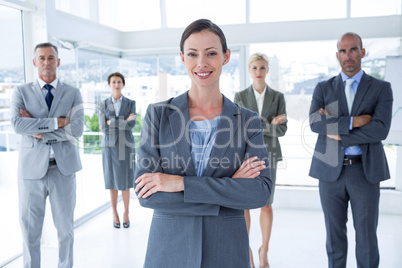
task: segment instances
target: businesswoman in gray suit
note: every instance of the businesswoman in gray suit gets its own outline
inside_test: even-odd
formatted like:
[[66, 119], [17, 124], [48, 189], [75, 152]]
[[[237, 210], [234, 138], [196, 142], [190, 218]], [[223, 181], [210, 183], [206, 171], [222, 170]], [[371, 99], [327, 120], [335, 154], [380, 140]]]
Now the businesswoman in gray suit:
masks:
[[183, 33], [180, 45], [180, 56], [191, 80], [191, 89], [179, 96], [160, 103], [149, 105], [144, 121], [138, 152], [135, 187], [141, 206], [155, 209], [149, 235], [147, 252], [144, 267], [148, 268], [153, 267], [229, 267], [246, 268], [250, 267], [247, 230], [243, 209], [257, 208], [265, 205], [270, 195], [271, 183], [268, 165], [268, 153], [263, 141], [263, 134], [259, 117], [256, 113], [240, 107], [221, 94], [219, 80], [223, 66], [229, 62], [231, 52], [227, 47], [225, 37], [221, 29], [209, 20], [201, 19], [190, 24]]
[[130, 188], [133, 188], [134, 182], [134, 172], [135, 166], [133, 161], [135, 152], [135, 144], [132, 131], [136, 123], [136, 109], [135, 101], [127, 98], [123, 96], [121, 91], [125, 85], [125, 79], [123, 75], [117, 72], [108, 75], [108, 84], [112, 91], [112, 96], [102, 101], [99, 105], [99, 124], [102, 131], [104, 133], [102, 141], [102, 153], [105, 188], [110, 189], [113, 212], [113, 226], [120, 229], [120, 222], [117, 207], [118, 190], [121, 190], [125, 209], [123, 223], [123, 228], [129, 228], [130, 224], [129, 217], [129, 210]]
[[[268, 259], [267, 255], [269, 242], [271, 234], [273, 219], [273, 213], [272, 206], [274, 194], [276, 178], [277, 162], [282, 160], [282, 153], [278, 137], [284, 136], [287, 130], [287, 125], [285, 101], [283, 94], [274, 90], [266, 84], [265, 79], [269, 69], [269, 62], [268, 57], [264, 54], [256, 53], [250, 56], [248, 67], [249, 67], [249, 72], [254, 82], [246, 89], [235, 94], [234, 102], [244, 107], [256, 112], [260, 115], [264, 132], [264, 141], [269, 153], [271, 177], [273, 183], [270, 197], [266, 205], [261, 208], [260, 219], [260, 224], [262, 236], [262, 244], [258, 251], [259, 255], [259, 263], [260, 267], [269, 267]], [[249, 210], [245, 210], [245, 215], [249, 233], [250, 227], [251, 219]], [[254, 266], [251, 250], [250, 247], [251, 266]]]

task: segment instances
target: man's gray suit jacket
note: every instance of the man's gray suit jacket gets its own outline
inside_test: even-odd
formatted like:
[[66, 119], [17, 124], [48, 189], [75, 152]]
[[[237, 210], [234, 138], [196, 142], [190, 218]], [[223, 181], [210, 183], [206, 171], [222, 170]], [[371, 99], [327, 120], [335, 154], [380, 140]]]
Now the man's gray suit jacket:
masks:
[[[41, 88], [38, 82], [29, 83], [15, 87], [12, 98], [11, 107], [11, 122], [17, 134], [21, 134], [21, 140], [19, 152], [19, 159], [18, 174], [21, 179], [40, 179], [45, 176], [49, 165], [49, 145], [51, 145], [54, 152], [54, 156], [60, 171], [63, 175], [69, 175], [78, 171], [82, 168], [79, 154], [77, 138], [81, 136], [83, 132], [84, 120], [84, 112], [82, 98], [79, 89], [75, 88], [63, 83], [59, 80], [50, 111], [49, 111]], [[65, 116], [70, 117], [71, 123], [64, 127], [56, 129], [54, 118]], [[32, 118], [25, 118], [20, 115], [20, 109], [25, 110], [31, 114]], [[38, 139], [31, 136], [38, 134], [42, 134], [44, 139]]]

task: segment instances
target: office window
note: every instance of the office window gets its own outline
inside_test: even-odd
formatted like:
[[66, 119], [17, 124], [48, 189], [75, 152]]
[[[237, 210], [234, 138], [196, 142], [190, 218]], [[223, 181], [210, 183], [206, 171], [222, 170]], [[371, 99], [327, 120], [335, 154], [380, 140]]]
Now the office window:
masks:
[[245, 0], [222, 0], [218, 1], [214, 0], [205, 0], [201, 2], [197, 1], [167, 0], [165, 0], [167, 27], [176, 28], [183, 28], [195, 20], [203, 18], [208, 19], [219, 25], [228, 24], [236, 24], [245, 23], [245, 11], [246, 7]]
[[159, 79], [161, 91], [160, 92], [162, 100], [168, 99], [179, 95], [190, 89], [191, 81], [188, 76], [184, 64], [183, 64], [180, 56], [176, 54], [177, 55], [165, 55], [159, 56]]
[[21, 84], [25, 82], [23, 55], [21, 14], [21, 10], [14, 9], [0, 5], [0, 29], [2, 40], [0, 43], [0, 168], [1, 172], [0, 181], [0, 212], [2, 219], [0, 222], [0, 265], [17, 254], [22, 251], [22, 242], [19, 225], [18, 208], [17, 173], [18, 152], [17, 151], [20, 138], [14, 131], [11, 126], [10, 119], [10, 101], [15, 85]]
[[80, 17], [96, 21], [98, 20], [98, 5], [97, 0], [56, 0], [55, 5], [56, 9], [60, 10], [67, 13]]
[[[285, 136], [280, 138], [284, 161], [278, 163], [277, 183], [283, 185], [306, 185], [313, 186], [317, 185], [318, 181], [308, 176], [312, 156], [316, 140], [316, 134], [310, 131], [308, 117], [312, 94], [317, 83], [339, 74], [340, 68], [335, 55], [336, 51], [336, 40], [328, 41], [300, 42], [254, 44], [250, 45], [250, 53], [261, 52], [268, 55], [270, 62], [270, 67], [267, 82], [271, 87], [285, 94], [288, 119], [288, 130]], [[362, 61], [362, 67], [365, 72], [380, 79], [384, 79], [385, 65], [385, 57], [389, 55], [398, 55], [401, 48], [401, 41], [397, 38], [378, 38], [376, 39], [364, 39], [363, 44], [366, 49], [366, 56]], [[391, 171], [395, 172], [396, 163], [396, 148], [386, 145], [385, 149]], [[395, 187], [395, 176], [391, 176], [391, 180], [383, 181], [381, 187]]]
[[64, 48], [60, 46], [58, 46], [58, 56], [60, 60], [60, 65], [57, 71], [57, 76], [64, 82], [72, 86], [77, 86], [78, 73], [76, 69], [76, 51], [73, 49], [69, 50]]
[[397, 15], [401, 15], [402, 7], [401, 8], [402, 2], [401, 0], [384, 0], [380, 2], [373, 0], [351, 0], [351, 17], [361, 17], [380, 16]]
[[346, 0], [328, 0], [324, 1], [320, 0], [307, 0], [303, 1], [295, 0], [285, 0], [281, 1], [269, 0], [250, 0], [250, 22], [254, 23], [263, 22], [295, 21], [302, 20], [316, 20], [321, 19], [344, 18], [346, 17]]
[[105, 0], [56, 0], [55, 3], [56, 9], [83, 18], [88, 19], [113, 28], [123, 31], [134, 31], [156, 29], [161, 27], [161, 12], [159, 7], [160, 1], [158, 0], [137, 1], [127, 0], [117, 0], [113, 1]]
[[156, 29], [161, 27], [161, 20], [160, 1], [158, 0], [137, 1], [129, 0], [119, 0], [115, 1], [103, 0], [99, 0], [99, 22], [102, 24], [107, 25], [122, 31], [135, 31]]
[[149, 104], [155, 102], [160, 101], [159, 81], [158, 74], [158, 60], [156, 54], [151, 56], [145, 56], [121, 60], [121, 69], [126, 78], [126, 86], [123, 94], [127, 94], [128, 97], [136, 101], [136, 111], [143, 116], [144, 115]]

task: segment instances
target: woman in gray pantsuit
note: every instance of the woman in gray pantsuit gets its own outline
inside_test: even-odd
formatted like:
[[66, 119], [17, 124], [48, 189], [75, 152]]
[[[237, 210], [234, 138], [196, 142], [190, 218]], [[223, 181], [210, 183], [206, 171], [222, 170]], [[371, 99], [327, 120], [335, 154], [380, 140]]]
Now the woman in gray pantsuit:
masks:
[[104, 134], [102, 141], [102, 153], [105, 188], [110, 189], [113, 212], [113, 224], [115, 228], [120, 228], [120, 221], [117, 209], [118, 190], [121, 190], [125, 209], [123, 223], [123, 227], [127, 229], [130, 225], [129, 216], [129, 210], [130, 188], [133, 188], [134, 171], [134, 167], [135, 142], [132, 134], [132, 130], [136, 123], [135, 101], [124, 97], [121, 92], [126, 83], [123, 75], [117, 72], [109, 75], [108, 80], [108, 84], [112, 91], [112, 96], [102, 101], [99, 106], [99, 124], [101, 129]]
[[208, 268], [223, 267], [250, 268], [249, 245], [244, 209], [258, 208], [265, 205], [270, 195], [271, 183], [268, 165], [268, 154], [263, 139], [263, 132], [258, 114], [234, 104], [221, 93], [219, 84], [222, 68], [230, 61], [230, 51], [227, 47], [225, 36], [220, 28], [209, 20], [201, 19], [190, 24], [183, 33], [180, 45], [180, 55], [192, 84], [188, 91], [174, 98], [158, 103], [150, 105], [145, 116], [138, 149], [135, 190], [142, 206], [154, 209], [148, 240], [148, 244], [144, 268], [177, 268]]
[[[265, 206], [261, 208], [260, 223], [262, 238], [262, 244], [258, 252], [259, 264], [260, 267], [269, 267], [268, 259], [267, 255], [273, 220], [273, 213], [272, 206], [275, 189], [277, 162], [282, 160], [282, 153], [278, 137], [284, 136], [287, 130], [287, 125], [285, 99], [283, 94], [274, 90], [266, 84], [265, 79], [269, 69], [269, 62], [268, 57], [264, 54], [256, 53], [250, 56], [249, 63], [249, 72], [254, 82], [246, 89], [235, 94], [234, 102], [244, 107], [256, 112], [260, 115], [264, 132], [264, 142], [267, 147], [269, 154], [271, 177], [273, 183], [270, 198]], [[250, 230], [250, 225], [251, 219], [249, 210], [245, 210], [245, 215], [248, 231]], [[254, 266], [251, 250], [250, 248], [251, 263], [251, 267], [255, 267]]]

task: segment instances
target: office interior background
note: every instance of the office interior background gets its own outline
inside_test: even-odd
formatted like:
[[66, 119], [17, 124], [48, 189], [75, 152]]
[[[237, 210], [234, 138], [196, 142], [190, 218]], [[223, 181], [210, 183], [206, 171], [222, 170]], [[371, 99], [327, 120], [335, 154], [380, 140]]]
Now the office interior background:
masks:
[[[125, 75], [127, 82], [122, 94], [135, 100], [137, 104], [138, 121], [134, 133], [138, 142], [143, 117], [149, 104], [177, 96], [190, 88], [190, 82], [179, 56], [179, 43], [182, 31], [191, 22], [200, 18], [209, 18], [222, 28], [232, 53], [230, 62], [224, 67], [220, 85], [222, 93], [232, 100], [235, 93], [247, 87], [251, 82], [248, 72], [247, 61], [251, 53], [260, 52], [268, 55], [270, 62], [267, 83], [273, 88], [285, 94], [288, 118], [288, 133], [280, 139], [285, 161], [279, 163], [275, 207], [303, 209], [320, 209], [318, 194], [318, 181], [308, 176], [309, 167], [316, 137], [308, 127], [308, 111], [313, 90], [317, 83], [338, 74], [341, 69], [335, 56], [337, 39], [346, 31], [357, 32], [363, 39], [366, 55], [362, 63], [365, 72], [380, 79], [391, 79], [389, 72], [396, 72], [393, 77], [402, 78], [402, 0], [280, 0], [206, 0], [202, 1], [176, 0], [0, 0], [0, 229], [0, 267], [22, 254], [22, 243], [18, 221], [17, 167], [19, 136], [14, 133], [10, 123], [10, 101], [14, 86], [34, 80], [38, 76], [32, 62], [34, 45], [48, 40], [58, 46], [61, 63], [57, 76], [67, 83], [80, 88], [85, 105], [86, 122], [84, 135], [79, 141], [83, 170], [77, 174], [77, 204], [75, 212], [76, 224], [95, 216], [110, 205], [109, 192], [104, 189], [100, 142], [101, 133], [97, 125], [96, 104], [111, 94], [106, 80], [110, 73], [117, 71]], [[402, 139], [402, 93], [401, 85], [396, 79], [392, 85], [394, 92], [393, 123], [390, 138], [384, 143], [392, 178], [382, 183], [380, 212], [402, 216]], [[401, 231], [401, 226], [393, 226], [396, 233]], [[53, 225], [49, 217], [44, 226]], [[401, 68], [386, 68], [395, 63]], [[45, 227], [44, 240], [49, 239]], [[132, 193], [132, 202], [136, 202], [135, 197]]]

